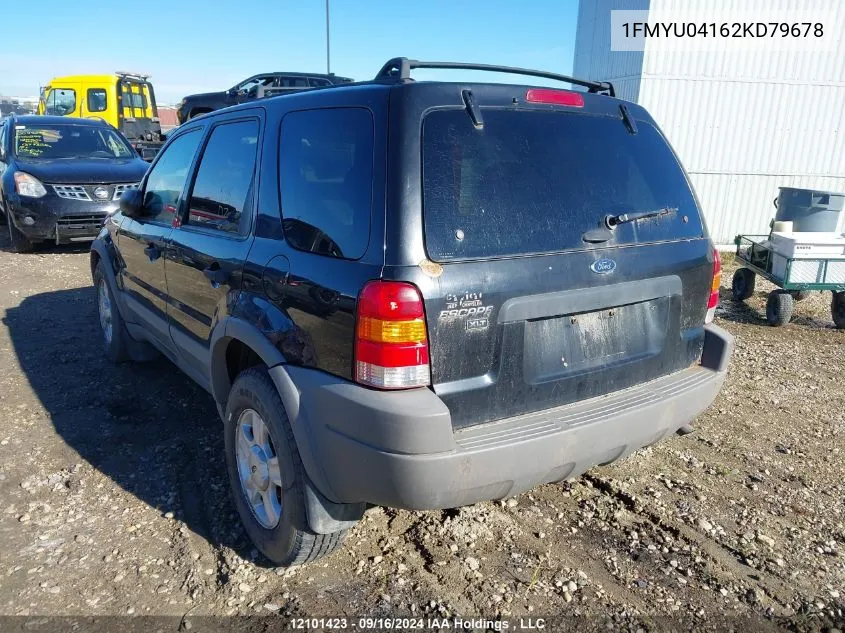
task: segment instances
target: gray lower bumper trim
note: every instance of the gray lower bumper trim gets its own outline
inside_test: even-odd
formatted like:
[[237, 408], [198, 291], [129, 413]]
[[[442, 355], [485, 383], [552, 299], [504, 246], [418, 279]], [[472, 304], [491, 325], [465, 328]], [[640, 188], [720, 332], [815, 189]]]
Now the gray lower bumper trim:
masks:
[[327, 499], [341, 503], [367, 503], [411, 509], [440, 509], [503, 498], [542, 484], [576, 476], [594, 465], [609, 463], [675, 433], [707, 408], [721, 390], [732, 348], [732, 336], [720, 328], [708, 326], [702, 364], [618, 393], [452, 432], [448, 411], [434, 393], [426, 389], [394, 394], [365, 389], [315, 371], [297, 367], [273, 368], [270, 372], [286, 371], [296, 388], [296, 415], [289, 413], [308, 474]]

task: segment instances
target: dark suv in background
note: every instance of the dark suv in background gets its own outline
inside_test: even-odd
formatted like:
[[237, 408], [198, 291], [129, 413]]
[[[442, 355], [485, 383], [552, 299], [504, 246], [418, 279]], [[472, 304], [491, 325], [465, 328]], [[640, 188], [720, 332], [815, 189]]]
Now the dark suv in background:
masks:
[[[226, 463], [237, 509], [253, 542], [272, 562], [288, 565], [310, 561], [333, 550], [369, 504], [415, 509], [447, 508], [507, 497], [544, 483], [558, 482], [622, 457], [683, 429], [714, 400], [723, 383], [732, 346], [732, 336], [713, 324], [721, 267], [684, 170], [654, 121], [642, 107], [615, 99], [611, 85], [520, 69], [399, 60], [390, 60], [373, 81], [255, 102], [182, 124], [160, 153], [137, 191], [128, 192], [92, 247], [91, 263], [106, 351], [113, 360], [144, 359], [160, 351], [213, 396], [224, 423]], [[589, 91], [478, 83], [413, 82], [413, 67], [457, 67], [552, 77]]]
[[270, 96], [274, 96], [310, 88], [321, 87], [352, 82], [352, 79], [331, 74], [298, 73], [288, 72], [275, 72], [255, 75], [241, 82], [237, 85], [225, 91], [188, 95], [177, 105], [177, 119], [180, 124], [196, 116], [241, 103]]

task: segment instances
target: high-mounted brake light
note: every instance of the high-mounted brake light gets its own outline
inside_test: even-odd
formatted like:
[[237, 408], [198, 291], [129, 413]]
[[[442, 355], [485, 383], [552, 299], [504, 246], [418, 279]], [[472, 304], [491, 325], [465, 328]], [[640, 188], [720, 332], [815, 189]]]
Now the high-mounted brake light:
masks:
[[526, 94], [526, 102], [533, 103], [561, 105], [575, 107], [584, 107], [583, 95], [577, 92], [553, 89], [529, 89]]
[[388, 281], [371, 281], [365, 285], [358, 299], [355, 347], [355, 378], [358, 383], [382, 389], [398, 389], [430, 385], [429, 352], [422, 297], [416, 287], [408, 283]]
[[713, 272], [706, 314], [705, 323], [710, 323], [714, 320], [716, 308], [719, 302], [719, 290], [721, 282], [721, 265], [720, 256], [718, 250], [714, 248], [714, 255]]

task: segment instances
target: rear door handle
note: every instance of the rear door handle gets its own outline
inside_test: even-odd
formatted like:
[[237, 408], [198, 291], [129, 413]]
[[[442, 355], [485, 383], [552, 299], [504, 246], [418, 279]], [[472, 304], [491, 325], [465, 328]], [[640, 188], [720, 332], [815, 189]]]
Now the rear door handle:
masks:
[[218, 263], [216, 261], [203, 270], [203, 274], [208, 278], [211, 283], [212, 287], [216, 288], [227, 281], [229, 278], [229, 274], [226, 270], [222, 269]]
[[158, 247], [153, 244], [149, 244], [144, 250], [144, 252], [148, 257], [151, 263], [156, 260], [161, 256], [161, 251]]

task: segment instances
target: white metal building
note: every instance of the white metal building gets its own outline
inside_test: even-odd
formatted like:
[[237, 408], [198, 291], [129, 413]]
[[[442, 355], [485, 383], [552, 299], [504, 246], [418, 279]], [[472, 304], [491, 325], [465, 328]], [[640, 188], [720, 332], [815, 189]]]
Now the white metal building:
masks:
[[731, 244], [738, 233], [766, 233], [775, 211], [772, 202], [781, 186], [786, 186], [845, 192], [845, 45], [838, 29], [829, 49], [794, 52], [757, 50], [700, 52], [690, 39], [689, 50], [679, 50], [677, 42], [669, 52], [648, 38], [643, 52], [611, 52], [610, 9], [649, 10], [649, 20], [690, 8], [727, 12], [735, 11], [765, 19], [765, 10], [795, 11], [809, 6], [831, 13], [839, 24], [845, 25], [845, 3], [840, 0], [705, 0], [580, 0], [573, 73], [577, 77], [612, 81], [620, 97], [644, 105], [664, 131], [690, 175], [713, 239], [720, 245]]

